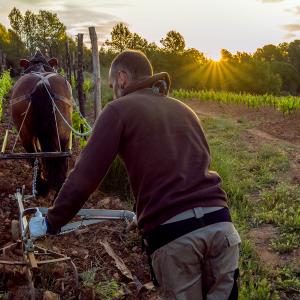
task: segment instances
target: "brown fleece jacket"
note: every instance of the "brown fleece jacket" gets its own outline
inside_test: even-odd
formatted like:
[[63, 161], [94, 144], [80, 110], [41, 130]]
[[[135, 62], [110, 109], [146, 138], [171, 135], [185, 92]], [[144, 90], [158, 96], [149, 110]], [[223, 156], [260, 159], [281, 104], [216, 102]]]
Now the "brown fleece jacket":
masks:
[[70, 174], [63, 185], [55, 202], [48, 212], [47, 219], [53, 229], [57, 229], [64, 225], [72, 219], [104, 177], [117, 154], [121, 157], [125, 164], [136, 201], [136, 211], [139, 228], [144, 232], [149, 231], [179, 213], [198, 206], [226, 206], [226, 195], [221, 186], [221, 180], [217, 173], [209, 171], [210, 159], [209, 148], [199, 120], [195, 113], [187, 106], [181, 102], [160, 93], [155, 93], [151, 87], [161, 80], [165, 80], [169, 89], [169, 76], [165, 73], [161, 73], [140, 82], [134, 84], [125, 89], [122, 97], [109, 103], [98, 118], [93, 129], [93, 133]]

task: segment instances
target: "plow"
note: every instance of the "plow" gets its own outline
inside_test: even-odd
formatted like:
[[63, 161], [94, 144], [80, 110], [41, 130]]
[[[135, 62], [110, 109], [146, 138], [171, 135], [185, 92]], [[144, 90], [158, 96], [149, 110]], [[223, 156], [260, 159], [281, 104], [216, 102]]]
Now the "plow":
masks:
[[[17, 189], [15, 194], [13, 195], [12, 200], [16, 201], [19, 213], [19, 220], [12, 220], [11, 227], [12, 235], [15, 242], [0, 249], [0, 254], [7, 259], [3, 260], [0, 260], [0, 265], [20, 266], [24, 267], [26, 271], [26, 275], [30, 292], [31, 300], [36, 299], [36, 295], [34, 283], [34, 277], [40, 266], [60, 263], [64, 262], [68, 264], [72, 271], [75, 288], [78, 288], [78, 274], [76, 266], [70, 257], [39, 246], [31, 239], [29, 229], [29, 223], [30, 217], [34, 215], [39, 210], [43, 215], [47, 213], [48, 208], [43, 207], [25, 208], [24, 203], [28, 202], [29, 195], [24, 194], [25, 188], [23, 185], [22, 189]], [[125, 210], [90, 209], [89, 209], [83, 209], [78, 212], [76, 218], [80, 220], [69, 223], [61, 228], [60, 236], [90, 225], [112, 220], [124, 220], [128, 226], [130, 225], [136, 215], [133, 212]], [[18, 260], [10, 259], [9, 254], [15, 249], [19, 249], [22, 253], [22, 258]]]
[[[18, 266], [25, 270], [26, 278], [31, 300], [35, 300], [37, 298], [35, 286], [35, 276], [39, 271], [41, 266], [63, 263], [68, 265], [72, 274], [75, 290], [78, 288], [79, 282], [77, 267], [69, 256], [45, 248], [40, 246], [31, 238], [29, 227], [30, 218], [34, 216], [38, 210], [43, 215], [47, 215], [48, 207], [27, 207], [31, 199], [36, 197], [34, 187], [31, 195], [25, 195], [25, 187], [23, 184], [22, 188], [17, 188], [15, 193], [11, 197], [11, 201], [15, 201], [18, 211], [19, 219], [11, 221], [11, 234], [14, 241], [0, 249], [0, 265], [7, 266]], [[76, 230], [84, 228], [87, 226], [113, 220], [123, 220], [127, 226], [132, 225], [135, 215], [133, 212], [125, 210], [93, 209], [81, 209], [77, 214], [74, 221], [62, 227], [59, 235], [64, 235]], [[6, 160], [35, 159], [36, 163], [40, 158], [51, 157], [66, 157], [71, 156], [71, 150], [67, 152], [52, 152], [22, 153], [5, 153], [8, 136], [8, 132], [6, 132], [3, 142], [0, 154], [0, 160]], [[19, 254], [17, 258], [11, 254], [16, 252]], [[34, 185], [35, 171], [33, 174], [33, 187]], [[62, 282], [62, 290], [65, 289]]]

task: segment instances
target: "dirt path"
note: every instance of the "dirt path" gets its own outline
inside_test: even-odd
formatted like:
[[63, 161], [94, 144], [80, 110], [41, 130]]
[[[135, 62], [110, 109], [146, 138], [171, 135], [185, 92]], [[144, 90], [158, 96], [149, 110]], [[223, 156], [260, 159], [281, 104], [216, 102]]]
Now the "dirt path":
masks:
[[275, 109], [266, 107], [258, 109], [250, 108], [244, 105], [224, 104], [212, 101], [187, 100], [183, 101], [194, 110], [198, 115], [206, 117], [229, 117], [234, 119], [238, 123], [249, 122], [253, 128], [249, 129], [249, 132], [258, 137], [263, 139], [282, 143], [287, 145], [294, 146], [300, 149], [300, 110], [291, 115], [285, 116]]
[[292, 183], [300, 184], [300, 110], [291, 116], [284, 116], [276, 110], [271, 108], [263, 108], [259, 110], [243, 106], [245, 105], [223, 104], [211, 101], [187, 100], [184, 102], [190, 106], [199, 116], [215, 118], [220, 117], [229, 118], [235, 121], [237, 126], [246, 122], [247, 123], [251, 124], [251, 128], [246, 129], [243, 137], [247, 143], [252, 145], [253, 148], [264, 143], [272, 143], [276, 146], [279, 146], [285, 148], [289, 157], [290, 167], [288, 175]]

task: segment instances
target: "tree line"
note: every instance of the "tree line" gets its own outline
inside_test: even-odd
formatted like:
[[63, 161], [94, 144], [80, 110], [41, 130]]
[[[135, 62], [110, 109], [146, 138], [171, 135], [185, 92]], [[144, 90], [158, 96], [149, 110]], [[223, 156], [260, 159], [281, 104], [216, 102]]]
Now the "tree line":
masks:
[[[194, 48], [187, 48], [184, 38], [180, 33], [173, 30], [169, 31], [160, 41], [160, 45], [148, 41], [137, 33], [131, 32], [125, 24], [119, 23], [113, 27], [109, 39], [105, 41], [99, 52], [101, 65], [106, 71], [115, 56], [120, 52], [126, 49], [134, 49], [143, 51], [151, 60], [155, 72], [166, 71], [170, 73], [173, 88], [179, 88], [199, 90], [220, 90], [238, 92], [247, 92], [255, 94], [295, 95], [300, 93], [300, 39], [289, 43], [282, 43], [278, 45], [267, 45], [258, 49], [253, 53], [242, 52], [232, 53], [225, 49], [221, 49], [221, 60], [216, 62], [206, 57], [204, 53]], [[65, 25], [61, 22], [56, 14], [42, 9], [37, 13], [28, 10], [23, 15], [17, 8], [13, 8], [9, 14], [10, 26], [9, 30], [0, 23], [0, 71], [5, 68], [11, 68], [14, 76], [20, 73], [18, 62], [20, 58], [28, 57], [38, 49], [42, 51], [48, 57], [57, 57], [61, 63], [61, 67], [67, 73], [70, 64], [76, 78], [77, 40], [67, 35]], [[92, 72], [91, 50], [84, 45], [83, 62], [84, 71]], [[67, 59], [72, 61], [68, 63]]]

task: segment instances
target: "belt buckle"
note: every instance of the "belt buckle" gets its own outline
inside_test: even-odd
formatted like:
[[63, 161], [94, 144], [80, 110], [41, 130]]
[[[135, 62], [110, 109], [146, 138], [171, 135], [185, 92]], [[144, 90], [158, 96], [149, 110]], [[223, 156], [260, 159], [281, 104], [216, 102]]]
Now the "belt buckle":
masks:
[[193, 208], [193, 210], [195, 218], [199, 219], [202, 218], [203, 218], [204, 214], [203, 208], [201, 207], [195, 207], [197, 208]]

